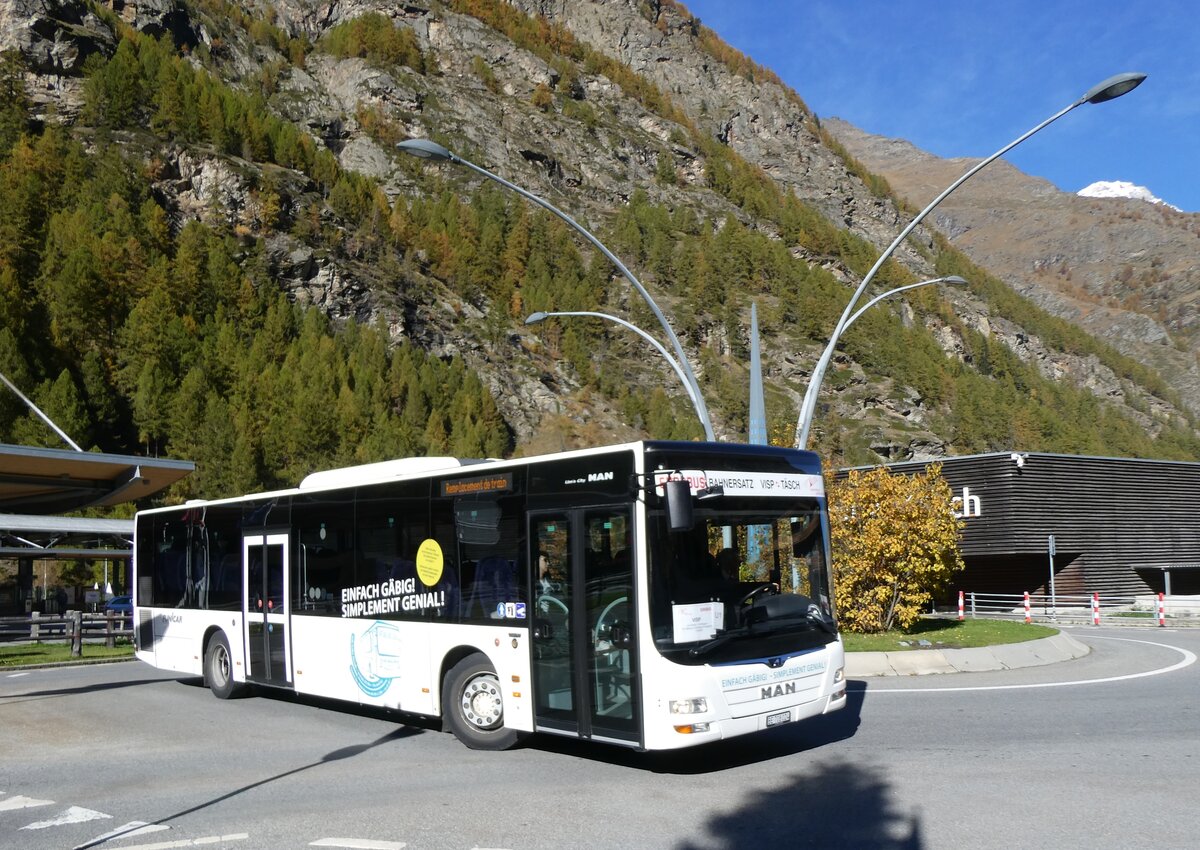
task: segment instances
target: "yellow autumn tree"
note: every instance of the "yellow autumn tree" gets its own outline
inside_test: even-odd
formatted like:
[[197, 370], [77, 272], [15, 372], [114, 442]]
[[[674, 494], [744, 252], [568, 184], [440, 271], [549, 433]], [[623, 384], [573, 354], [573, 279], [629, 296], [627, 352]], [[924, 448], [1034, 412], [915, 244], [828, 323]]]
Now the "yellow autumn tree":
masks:
[[881, 467], [865, 472], [853, 471], [843, 480], [833, 483], [828, 491], [833, 562], [840, 626], [847, 631], [869, 633], [913, 626], [938, 590], [946, 586], [953, 573], [964, 566], [957, 547], [963, 521], [953, 514], [951, 489], [941, 474], [940, 464], [933, 464], [917, 475], [894, 475]]

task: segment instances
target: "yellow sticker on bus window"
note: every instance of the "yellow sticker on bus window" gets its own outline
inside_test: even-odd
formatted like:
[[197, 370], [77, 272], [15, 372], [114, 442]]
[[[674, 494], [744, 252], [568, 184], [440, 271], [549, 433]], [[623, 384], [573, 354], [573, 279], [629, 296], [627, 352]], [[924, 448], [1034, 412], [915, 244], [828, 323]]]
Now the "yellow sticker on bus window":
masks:
[[419, 579], [427, 586], [432, 587], [438, 584], [442, 576], [444, 565], [443, 553], [437, 541], [433, 539], [426, 539], [419, 547], [416, 557], [416, 568]]

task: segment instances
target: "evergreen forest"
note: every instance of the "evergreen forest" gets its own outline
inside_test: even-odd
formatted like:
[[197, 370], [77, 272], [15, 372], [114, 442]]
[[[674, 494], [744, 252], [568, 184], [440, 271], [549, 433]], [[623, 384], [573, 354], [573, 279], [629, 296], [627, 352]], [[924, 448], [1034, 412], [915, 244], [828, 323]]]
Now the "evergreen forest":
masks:
[[[626, 292], [614, 270], [558, 220], [491, 184], [393, 155], [400, 191], [341, 165], [327, 143], [275, 109], [281, 80], [317, 55], [361, 60], [399, 77], [445, 74], [438, 57], [390, 18], [372, 14], [332, 28], [312, 43], [218, 0], [201, 0], [192, 12], [267, 56], [255, 77], [230, 80], [217, 48], [139, 33], [98, 3], [93, 9], [115, 33], [113, 51], [93, 53], [84, 67], [82, 109], [70, 120], [43, 120], [34, 113], [24, 56], [8, 51], [0, 72], [0, 370], [85, 449], [192, 459], [197, 470], [164, 497], [172, 501], [293, 485], [314, 469], [413, 455], [508, 456], [537, 446], [507, 419], [498, 395], [519, 375], [537, 380], [548, 373], [579, 410], [593, 403], [616, 411], [627, 433], [655, 438], [696, 439], [702, 435], [685, 395], [627, 334], [595, 322], [550, 322], [526, 332], [522, 319], [536, 310], [605, 310], [653, 328], [649, 310]], [[604, 75], [644, 109], [675, 123], [676, 141], [703, 161], [703, 191], [718, 199], [679, 204], [652, 190], [684, 183], [666, 149], [656, 150], [655, 186], [631, 189], [626, 202], [586, 222], [661, 299], [695, 363], [719, 433], [742, 440], [747, 428], [747, 316], [755, 301], [767, 348], [814, 360], [849, 295], [842, 277], [862, 276], [878, 256], [877, 246], [830, 221], [701, 129], [647, 80], [562, 29], [495, 0], [452, 0], [448, 8], [477, 18], [557, 69], [559, 82], [522, 104], [582, 127], [607, 118], [577, 93], [580, 77]], [[939, 239], [920, 250], [939, 275], [961, 274], [991, 309], [1059, 350], [1103, 363], [1132, 388], [1124, 408], [1104, 403], [1086, 388], [1048, 379], [1010, 349], [962, 323], [938, 293], [920, 289], [909, 298], [915, 321], [890, 308], [868, 312], [844, 338], [842, 356], [827, 377], [827, 393], [847, 390], [861, 372], [930, 410], [927, 426], [956, 454], [1008, 449], [1200, 460], [1197, 423], [1177, 414], [1159, 418], [1152, 433], [1130, 411], [1150, 415], [1150, 399], [1171, 399], [1172, 389], [1148, 369], [1027, 302]], [[250, 187], [236, 216], [181, 215], [162, 190], [181, 154], [222, 161]], [[280, 234], [354, 273], [360, 300], [348, 305], [313, 305], [279, 282], [270, 245]], [[816, 447], [835, 465], [871, 462], [871, 436], [833, 404], [821, 407]], [[15, 396], [0, 393], [0, 442], [33, 446], [62, 444]], [[771, 439], [790, 444], [802, 385], [767, 382]], [[406, 137], [399, 117], [361, 104], [354, 121], [383, 150]], [[449, 328], [472, 345], [431, 345], [432, 331], [407, 333], [427, 313], [451, 314]], [[906, 266], [889, 262], [877, 281], [880, 290], [917, 280]], [[951, 329], [964, 350], [950, 357], [928, 330], [934, 325]], [[710, 42], [717, 59], [753, 76], [764, 71]], [[501, 98], [501, 85], [484, 62], [465, 69]], [[490, 373], [457, 352], [470, 346], [500, 365]], [[470, 157], [468, 138], [432, 135]]]

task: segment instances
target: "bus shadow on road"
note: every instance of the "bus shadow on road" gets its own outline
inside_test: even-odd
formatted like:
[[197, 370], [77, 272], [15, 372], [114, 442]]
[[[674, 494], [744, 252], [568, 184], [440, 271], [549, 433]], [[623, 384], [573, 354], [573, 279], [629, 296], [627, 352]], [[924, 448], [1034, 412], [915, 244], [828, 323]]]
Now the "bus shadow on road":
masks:
[[[167, 824], [212, 807], [256, 789], [323, 766], [330, 763], [356, 757], [367, 751], [415, 734], [405, 728], [398, 728], [371, 741], [340, 748], [326, 753], [319, 758], [294, 768], [267, 776], [177, 812], [159, 818], [150, 825]], [[92, 842], [75, 846], [75, 850], [87, 850], [124, 836], [126, 832], [132, 832], [148, 824], [128, 824], [122, 831], [103, 836]], [[173, 843], [146, 846], [169, 847], [186, 845]]]
[[[274, 700], [347, 715], [372, 719], [400, 725], [402, 729], [401, 737], [410, 737], [427, 731], [440, 732], [442, 727], [441, 718], [399, 712], [394, 710], [341, 700], [296, 693], [288, 690], [251, 686], [243, 694], [244, 698]], [[177, 680], [186, 685], [206, 687], [201, 677], [182, 677]]]
[[95, 683], [65, 688], [56, 688], [33, 691], [9, 696], [0, 696], [0, 702], [7, 704], [13, 704], [61, 697], [95, 693], [101, 691], [143, 686], [169, 681], [168, 679], [150, 677], [150, 678]]

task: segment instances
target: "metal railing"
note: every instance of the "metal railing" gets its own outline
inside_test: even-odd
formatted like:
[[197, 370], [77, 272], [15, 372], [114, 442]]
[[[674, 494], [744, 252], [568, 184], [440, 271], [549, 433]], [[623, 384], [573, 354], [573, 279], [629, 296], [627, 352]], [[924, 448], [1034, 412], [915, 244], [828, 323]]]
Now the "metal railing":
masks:
[[1069, 624], [1094, 624], [1142, 626], [1200, 626], [1200, 599], [1169, 597], [1152, 594], [1128, 596], [1090, 594], [1086, 595], [1050, 594], [1001, 594], [962, 592], [959, 609], [940, 607], [935, 612], [943, 616], [959, 614], [965, 618], [1008, 619]]

